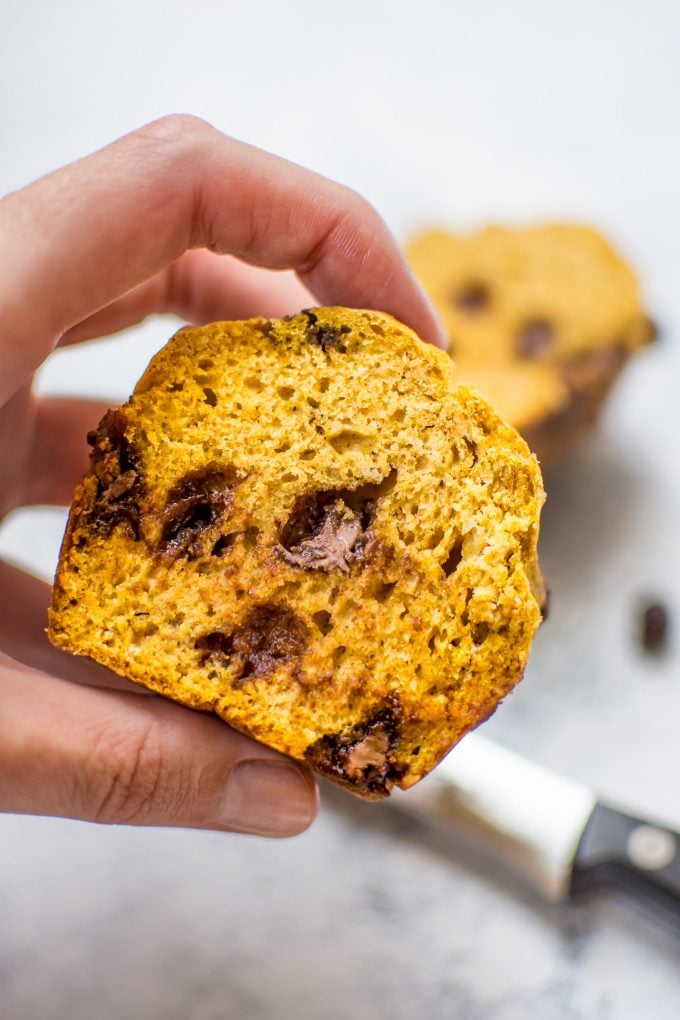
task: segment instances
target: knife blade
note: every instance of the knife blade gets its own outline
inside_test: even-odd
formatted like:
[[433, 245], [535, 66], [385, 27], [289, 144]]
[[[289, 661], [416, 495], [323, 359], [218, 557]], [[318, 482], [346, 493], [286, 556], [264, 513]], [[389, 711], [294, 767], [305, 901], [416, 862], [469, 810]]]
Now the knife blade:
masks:
[[558, 904], [587, 889], [611, 886], [636, 895], [640, 903], [680, 932], [680, 833], [669, 827], [633, 815], [600, 801], [592, 790], [476, 734], [470, 734], [423, 781], [408, 791], [394, 791], [389, 802], [392, 808], [427, 823], [459, 845], [464, 845], [515, 874], [547, 900]]

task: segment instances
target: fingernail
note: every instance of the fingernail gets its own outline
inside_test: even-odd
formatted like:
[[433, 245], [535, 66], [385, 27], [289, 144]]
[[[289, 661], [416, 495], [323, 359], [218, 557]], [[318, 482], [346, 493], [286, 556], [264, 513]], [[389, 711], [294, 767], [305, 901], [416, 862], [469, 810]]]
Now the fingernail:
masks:
[[317, 789], [309, 774], [293, 763], [283, 760], [252, 759], [238, 762], [229, 771], [223, 796], [213, 823], [233, 831], [273, 837], [280, 837], [294, 835], [306, 829], [315, 816], [317, 807]]

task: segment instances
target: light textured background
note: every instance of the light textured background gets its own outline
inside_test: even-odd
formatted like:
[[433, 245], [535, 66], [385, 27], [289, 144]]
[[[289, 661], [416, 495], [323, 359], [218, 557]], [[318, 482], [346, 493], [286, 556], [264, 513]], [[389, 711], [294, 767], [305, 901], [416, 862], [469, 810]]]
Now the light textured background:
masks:
[[[568, 217], [591, 220], [605, 229], [641, 269], [650, 308], [664, 326], [664, 344], [640, 358], [617, 389], [598, 434], [554, 479], [545, 518], [543, 560], [553, 590], [552, 616], [538, 640], [527, 678], [484, 732], [597, 788], [611, 799], [680, 826], [680, 678], [675, 654], [656, 664], [642, 659], [634, 644], [635, 604], [645, 592], [662, 596], [680, 613], [677, 442], [680, 201], [678, 7], [668, 2], [517, 2], [276, 2], [1, 0], [0, 16], [0, 192], [10, 190], [158, 115], [179, 109], [202, 115], [226, 131], [341, 179], [369, 196], [401, 238], [423, 224]], [[334, 796], [309, 834], [284, 844], [206, 833], [103, 829], [60, 820], [0, 818], [0, 1017], [4, 1020], [283, 1018], [514, 1020], [664, 1020], [680, 1013], [680, 943], [620, 901], [602, 899], [563, 910], [549, 909], [468, 858], [438, 854], [402, 829], [384, 810], [342, 807]], [[173, 324], [154, 320], [120, 338], [57, 354], [40, 375], [41, 390], [124, 397]], [[12, 518], [0, 532], [1, 551], [46, 573], [53, 568], [63, 517], [53, 510]]]

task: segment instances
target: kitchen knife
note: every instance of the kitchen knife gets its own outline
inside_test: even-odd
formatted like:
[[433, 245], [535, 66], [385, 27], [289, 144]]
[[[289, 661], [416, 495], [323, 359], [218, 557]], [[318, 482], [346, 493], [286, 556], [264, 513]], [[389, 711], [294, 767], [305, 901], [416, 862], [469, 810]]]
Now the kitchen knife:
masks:
[[476, 734], [470, 734], [430, 775], [409, 791], [394, 791], [389, 802], [392, 808], [428, 823], [460, 845], [465, 845], [515, 873], [550, 902], [560, 902], [585, 889], [611, 885], [633, 893], [669, 925], [680, 932], [680, 832], [639, 818], [600, 802], [590, 789], [532, 762]]

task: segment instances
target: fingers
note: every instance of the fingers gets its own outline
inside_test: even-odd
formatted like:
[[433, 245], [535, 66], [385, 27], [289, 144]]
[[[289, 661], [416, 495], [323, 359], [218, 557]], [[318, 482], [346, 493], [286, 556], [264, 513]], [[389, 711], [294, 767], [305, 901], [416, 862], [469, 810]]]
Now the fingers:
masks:
[[46, 634], [47, 614], [51, 599], [51, 589], [48, 584], [7, 563], [0, 560], [0, 651], [24, 666], [69, 680], [94, 686], [101, 686], [113, 689], [133, 691], [143, 694], [144, 690], [104, 668], [84, 658], [72, 655], [54, 647], [49, 641]]
[[375, 211], [354, 193], [283, 160], [225, 137], [200, 120], [179, 116], [158, 121], [12, 195], [0, 203], [0, 311], [3, 324], [3, 373], [0, 382], [0, 400], [15, 391], [67, 330], [167, 267], [189, 248], [202, 247], [271, 269], [294, 269], [320, 302], [383, 309], [408, 323], [426, 339], [444, 344], [439, 322], [399, 252], [396, 243]]
[[25, 471], [26, 459], [30, 451], [33, 437], [32, 431], [33, 421], [32, 417], [33, 399], [29, 383], [19, 388], [0, 409], [0, 520], [12, 509], [20, 503], [20, 495]]
[[46, 397], [35, 399], [30, 447], [21, 464], [23, 472], [15, 499], [15, 505], [37, 505], [42, 504], [67, 506], [71, 503], [74, 487], [87, 470], [89, 450], [86, 439], [87, 433], [96, 427], [110, 405], [105, 402], [72, 398]]
[[217, 719], [159, 699], [87, 688], [35, 673], [20, 672], [8, 660], [0, 669], [0, 810], [20, 813], [47, 814], [108, 823], [195, 827], [279, 837], [300, 833], [311, 823], [317, 808], [317, 790], [308, 770], [233, 731]]
[[0, 489], [0, 518], [16, 507], [30, 505], [70, 505], [75, 486], [85, 472], [88, 462], [87, 432], [95, 428], [108, 408], [108, 403], [72, 398], [36, 398], [30, 391], [30, 387], [22, 387], [0, 410], [0, 461], [4, 481]]
[[259, 316], [274, 318], [294, 313], [314, 303], [313, 297], [292, 272], [274, 272], [250, 266], [228, 256], [219, 256], [205, 250], [194, 250], [187, 253], [165, 270], [68, 330], [60, 340], [60, 345], [75, 343], [116, 332], [138, 322], [150, 314], [170, 312], [192, 325], [225, 319], [243, 319]]

